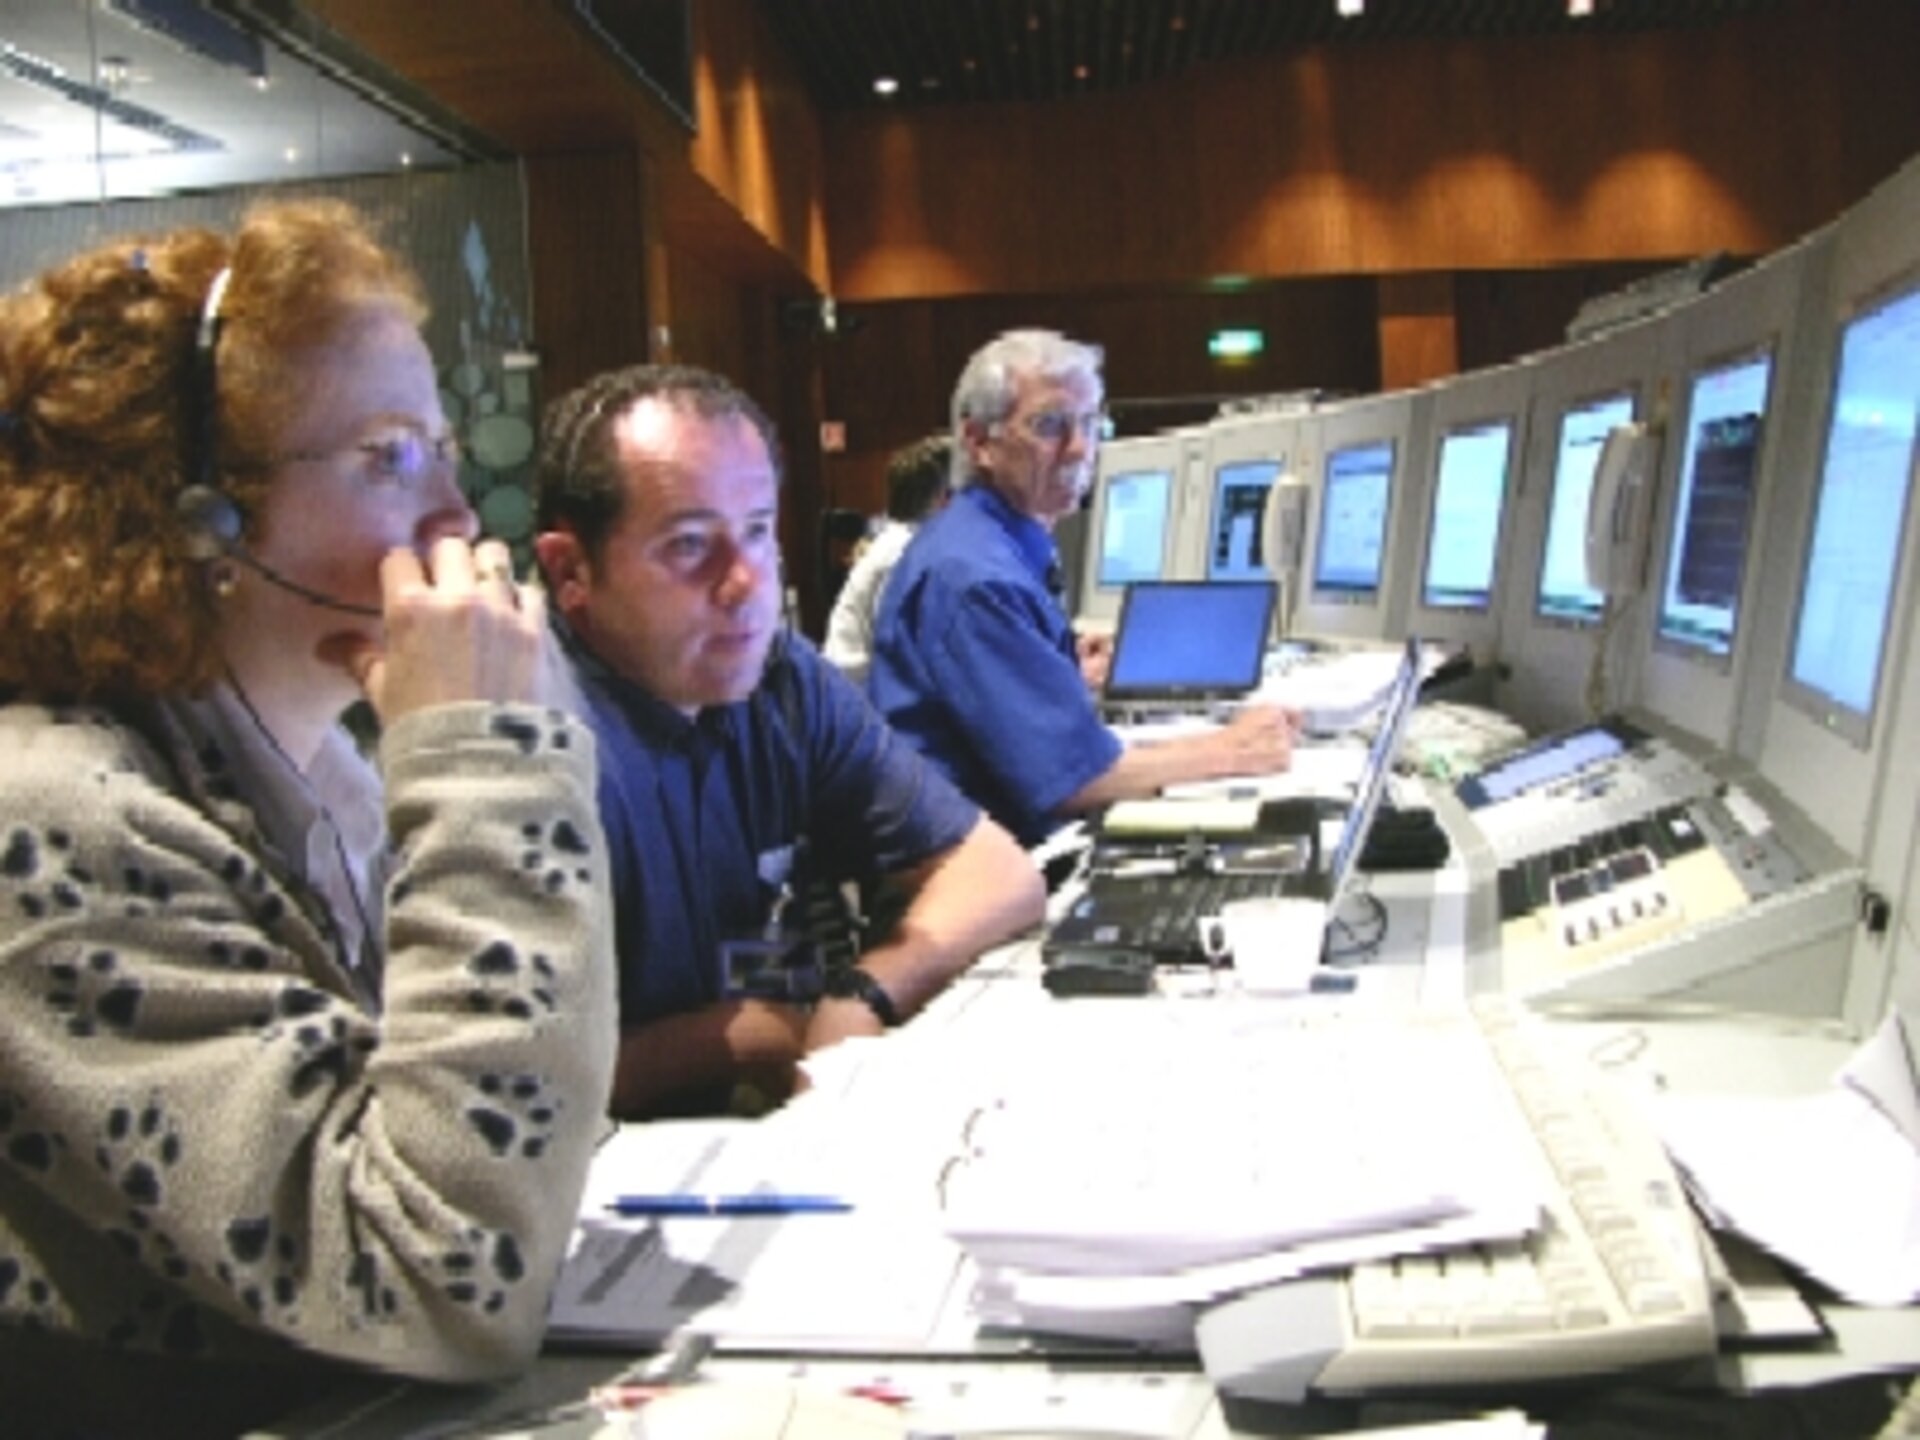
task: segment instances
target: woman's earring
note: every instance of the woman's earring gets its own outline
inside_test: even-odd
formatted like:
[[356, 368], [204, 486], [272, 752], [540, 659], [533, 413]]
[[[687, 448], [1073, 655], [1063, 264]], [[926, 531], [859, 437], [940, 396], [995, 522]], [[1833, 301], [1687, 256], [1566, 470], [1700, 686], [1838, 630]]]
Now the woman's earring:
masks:
[[210, 582], [216, 598], [224, 600], [232, 594], [238, 584], [238, 569], [231, 561], [222, 561], [214, 564], [210, 572]]

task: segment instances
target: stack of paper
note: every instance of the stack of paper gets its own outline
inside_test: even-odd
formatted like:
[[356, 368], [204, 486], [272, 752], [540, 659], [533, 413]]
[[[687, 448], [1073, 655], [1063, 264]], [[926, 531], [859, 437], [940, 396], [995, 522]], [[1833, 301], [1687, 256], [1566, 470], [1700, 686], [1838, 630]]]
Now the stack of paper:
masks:
[[942, 1184], [945, 1226], [983, 1269], [977, 1300], [986, 1319], [1023, 1327], [1169, 1344], [1190, 1341], [1193, 1307], [1225, 1294], [1365, 1259], [1524, 1234], [1541, 1215], [1527, 1137], [1481, 1044], [1455, 1026], [1377, 1020], [1361, 1014], [1308, 1021], [1282, 1007], [1092, 1007], [1086, 1024], [1056, 1023], [1047, 1068], [1010, 1080], [964, 1127], [962, 1147]]
[[1897, 1014], [1892, 1014], [1824, 1093], [1787, 1098], [1699, 1096], [1661, 1098], [1657, 1119], [1663, 1139], [1705, 1209], [1720, 1227], [1738, 1231], [1858, 1304], [1894, 1306], [1920, 1301], [1920, 1094]]

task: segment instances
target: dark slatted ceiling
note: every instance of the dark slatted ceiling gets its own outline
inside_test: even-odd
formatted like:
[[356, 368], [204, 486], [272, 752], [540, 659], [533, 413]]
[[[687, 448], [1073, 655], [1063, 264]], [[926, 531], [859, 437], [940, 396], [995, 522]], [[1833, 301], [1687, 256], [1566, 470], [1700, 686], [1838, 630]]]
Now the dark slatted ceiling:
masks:
[[[1368, 0], [1357, 18], [1338, 15], [1335, 0], [760, 0], [762, 12], [825, 111], [864, 107], [1053, 99], [1126, 87], [1176, 74], [1194, 64], [1220, 58], [1389, 39], [1572, 35], [1700, 26], [1780, 7], [1788, 0], [1593, 0], [1590, 16], [1570, 17], [1567, 0]], [[898, 81], [895, 95], [877, 95], [873, 82], [884, 75]]]

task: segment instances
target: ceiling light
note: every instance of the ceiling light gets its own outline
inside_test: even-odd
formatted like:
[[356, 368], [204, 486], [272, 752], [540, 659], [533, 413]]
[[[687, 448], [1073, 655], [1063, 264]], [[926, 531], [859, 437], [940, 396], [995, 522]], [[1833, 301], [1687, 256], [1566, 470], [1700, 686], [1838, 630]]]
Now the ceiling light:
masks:
[[1337, 0], [1337, 12], [1340, 16], [1349, 18], [1356, 17], [1362, 14], [1364, 10], [1364, 0]]
[[1567, 0], [1567, 13], [1570, 17], [1577, 18], [1589, 16], [1594, 12], [1593, 0]]
[[890, 96], [897, 92], [900, 83], [892, 76], [883, 76], [875, 79], [873, 83], [873, 89], [876, 94], [883, 96]]

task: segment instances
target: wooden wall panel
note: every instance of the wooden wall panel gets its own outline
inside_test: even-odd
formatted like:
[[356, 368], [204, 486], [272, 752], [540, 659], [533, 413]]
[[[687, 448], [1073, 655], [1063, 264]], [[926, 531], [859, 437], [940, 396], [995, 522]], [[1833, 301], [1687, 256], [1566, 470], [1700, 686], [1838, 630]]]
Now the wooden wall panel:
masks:
[[530, 262], [533, 283], [535, 338], [542, 355], [542, 379], [549, 395], [556, 397], [603, 370], [644, 360], [649, 355], [649, 310], [642, 210], [643, 179], [639, 154], [629, 149], [591, 153], [537, 156], [525, 162]]
[[1424, 272], [1416, 274], [1385, 275], [1379, 281], [1380, 386], [1384, 389], [1408, 389], [1458, 372], [1458, 335], [1452, 275]]
[[[1206, 418], [1226, 399], [1304, 388], [1360, 393], [1377, 389], [1380, 363], [1376, 340], [1375, 286], [1370, 280], [1349, 278], [1275, 283], [1223, 291], [1025, 297], [1002, 296], [842, 307], [842, 318], [855, 326], [821, 350], [825, 416], [846, 423], [847, 451], [823, 459], [823, 492], [829, 503], [874, 512], [885, 507], [885, 460], [894, 448], [947, 425], [952, 386], [971, 353], [1003, 330], [1024, 326], [1050, 327], [1104, 347], [1108, 400], [1124, 435]], [[1225, 366], [1207, 356], [1208, 333], [1227, 326], [1253, 326], [1265, 332], [1267, 349], [1256, 361]]]
[[1825, 223], [1920, 148], [1920, 91], [1905, 72], [1920, 47], [1920, 7], [1903, 0], [1808, 1], [1777, 12], [1688, 31], [1324, 47], [1300, 54], [1216, 63], [1167, 83], [1067, 102], [838, 115], [827, 122], [827, 209], [835, 293], [854, 300], [1162, 285], [1230, 275], [1273, 276], [1505, 268], [1774, 249]]

